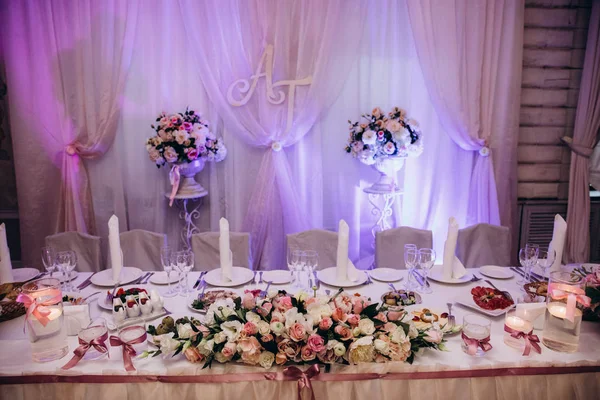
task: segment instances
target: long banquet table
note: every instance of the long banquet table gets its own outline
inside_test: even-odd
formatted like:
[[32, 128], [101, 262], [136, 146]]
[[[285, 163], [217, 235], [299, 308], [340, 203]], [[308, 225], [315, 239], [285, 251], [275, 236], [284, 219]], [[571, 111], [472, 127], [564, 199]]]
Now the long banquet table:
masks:
[[[471, 357], [462, 352], [460, 335], [447, 337], [448, 352], [421, 350], [412, 365], [406, 363], [368, 364], [353, 366], [335, 365], [327, 372], [322, 372], [311, 380], [315, 399], [394, 399], [406, 397], [412, 399], [595, 399], [600, 398], [600, 323], [582, 322], [579, 351], [571, 354], [559, 353], [542, 346], [542, 354], [533, 353], [526, 358], [517, 350], [506, 346], [503, 341], [503, 316], [492, 319], [491, 343], [494, 348], [482, 358]], [[110, 348], [110, 359], [82, 361], [68, 372], [60, 369], [70, 358], [77, 345], [77, 337], [69, 337], [70, 353], [61, 360], [41, 364], [32, 362], [28, 342], [23, 332], [24, 317], [0, 323], [0, 399], [62, 399], [79, 398], [94, 399], [139, 398], [278, 399], [292, 399], [298, 396], [297, 382], [288, 380], [266, 380], [263, 368], [233, 363], [222, 365], [215, 362], [211, 369], [202, 369], [202, 365], [189, 363], [182, 355], [166, 359], [160, 357], [133, 360], [137, 371], [129, 373], [124, 370], [120, 348]], [[441, 312], [446, 311], [446, 303], [476, 285], [488, 285], [482, 281], [453, 286], [431, 282], [433, 293], [422, 295], [424, 304], [407, 308], [424, 307]], [[165, 298], [165, 306], [175, 318], [194, 314], [187, 306], [186, 297]], [[388, 284], [374, 281], [369, 285], [348, 289], [352, 293], [358, 292], [378, 301]], [[508, 280], [493, 280], [499, 288], [509, 290], [515, 299], [520, 295], [516, 276]], [[93, 301], [90, 306], [91, 316], [111, 316]], [[456, 305], [452, 310], [460, 324], [464, 315], [473, 311]], [[100, 290], [104, 296], [105, 289], [91, 285], [81, 292], [84, 296]], [[199, 272], [191, 271], [189, 279], [191, 285], [198, 278]], [[82, 282], [90, 274], [80, 273], [74, 284]], [[233, 289], [241, 294], [245, 288], [257, 288], [255, 284]], [[304, 399], [310, 399], [310, 392], [305, 389], [301, 392]], [[271, 287], [290, 290], [290, 285], [277, 285]], [[323, 284], [320, 291], [337, 289]], [[166, 286], [147, 285], [160, 291]], [[268, 372], [283, 370], [279, 366]]]

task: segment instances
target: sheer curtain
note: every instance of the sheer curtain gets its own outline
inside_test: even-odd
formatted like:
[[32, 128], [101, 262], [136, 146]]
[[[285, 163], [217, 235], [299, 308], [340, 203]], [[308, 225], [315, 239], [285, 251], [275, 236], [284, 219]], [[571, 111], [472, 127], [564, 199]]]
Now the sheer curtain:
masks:
[[[265, 149], [243, 225], [251, 233], [253, 258], [261, 269], [274, 269], [286, 264], [283, 249], [285, 234], [309, 228], [306, 211], [298, 201], [297, 185], [293, 180], [285, 148], [295, 144], [309, 131], [321, 114], [337, 96], [355, 59], [363, 23], [364, 2], [336, 0], [324, 2], [317, 0], [290, 3], [273, 0], [237, 1], [213, 1], [197, 2], [180, 0], [182, 13], [189, 40], [198, 56], [198, 71], [208, 94], [228, 128], [237, 134], [248, 144]], [[207, 24], [197, 24], [199, 14], [212, 22]]]
[[80, 1], [17, 2], [3, 5], [3, 31], [7, 78], [10, 92], [11, 127], [16, 137], [14, 144], [22, 238], [23, 262], [31, 265], [46, 234], [69, 230], [95, 233], [95, 220], [86, 165], [82, 160], [100, 157], [111, 145], [114, 139], [121, 109], [121, 97], [129, 68], [137, 20], [138, 2], [111, 0], [101, 2], [84, 0]]

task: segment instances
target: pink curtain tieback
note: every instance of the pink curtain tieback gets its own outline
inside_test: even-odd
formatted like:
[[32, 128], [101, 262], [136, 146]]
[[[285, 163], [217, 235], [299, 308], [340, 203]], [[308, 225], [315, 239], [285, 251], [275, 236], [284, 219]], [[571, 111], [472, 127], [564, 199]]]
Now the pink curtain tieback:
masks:
[[581, 145], [574, 143], [573, 142], [573, 138], [566, 136], [565, 136], [560, 139], [571, 149], [571, 151], [582, 157], [586, 158], [590, 158], [594, 151], [594, 149]]
[[585, 291], [582, 289], [559, 283], [551, 283], [549, 287], [548, 291], [553, 299], [558, 300], [567, 299], [566, 308], [566, 313], [565, 318], [571, 322], [574, 322], [575, 311], [577, 303], [579, 303], [585, 307], [589, 307], [591, 303], [591, 299], [585, 295]]
[[51, 296], [50, 298], [44, 301], [39, 301], [35, 298], [27, 294], [23, 293], [19, 294], [16, 301], [22, 303], [27, 310], [25, 320], [23, 331], [25, 331], [26, 322], [32, 315], [45, 327], [49, 321], [48, 317], [50, 310], [46, 307], [62, 302], [62, 297], [61, 292], [57, 289], [49, 289], [46, 291], [39, 294], [45, 296]]
[[136, 371], [135, 367], [133, 366], [132, 357], [137, 354], [135, 350], [131, 345], [142, 343], [146, 340], [147, 335], [144, 331], [144, 334], [137, 338], [126, 342], [121, 340], [119, 337], [112, 335], [110, 337], [110, 345], [114, 347], [123, 346], [123, 359], [126, 372], [127, 371]]
[[93, 341], [87, 342], [79, 337], [78, 339], [80, 346], [75, 349], [73, 358], [66, 364], [62, 368], [63, 370], [67, 370], [73, 367], [78, 364], [78, 363], [89, 349], [89, 348], [93, 347], [101, 353], [107, 353], [108, 351], [107, 347], [105, 343], [108, 338], [108, 331], [101, 336], [92, 340]]
[[65, 147], [65, 151], [68, 155], [73, 156], [77, 155], [77, 150], [76, 146], [72, 143]]
[[172, 188], [171, 193], [169, 198], [170, 200], [169, 205], [172, 206], [175, 196], [179, 187], [180, 181], [180, 167], [177, 165], [173, 165], [170, 172], [169, 173], [169, 177]]
[[[302, 399], [301, 392], [304, 387], [308, 388], [311, 394], [311, 399], [315, 400], [315, 397], [311, 381], [312, 378], [320, 374], [320, 371], [318, 365], [314, 364], [304, 371], [294, 366], [291, 366], [284, 369], [283, 374], [284, 378], [292, 379], [297, 380], [298, 390], [298, 400]], [[266, 379], [271, 380], [277, 380], [277, 373], [267, 373], [265, 375]]]
[[513, 338], [517, 339], [524, 338], [525, 340], [525, 347], [523, 352], [523, 356], [528, 356], [530, 353], [532, 346], [538, 354], [541, 354], [541, 348], [539, 344], [540, 341], [538, 336], [533, 334], [533, 330], [528, 333], [516, 330], [511, 328], [505, 324], [504, 327], [504, 331], [510, 334]]
[[280, 142], [276, 141], [275, 141], [271, 143], [271, 148], [274, 152], [278, 152], [282, 150], [283, 148], [283, 147]]
[[489, 342], [490, 336], [480, 340], [467, 337], [464, 333], [461, 334], [462, 338], [464, 342], [468, 347], [467, 352], [470, 355], [475, 355], [478, 347], [479, 347], [485, 352], [486, 352], [492, 349], [492, 345]]

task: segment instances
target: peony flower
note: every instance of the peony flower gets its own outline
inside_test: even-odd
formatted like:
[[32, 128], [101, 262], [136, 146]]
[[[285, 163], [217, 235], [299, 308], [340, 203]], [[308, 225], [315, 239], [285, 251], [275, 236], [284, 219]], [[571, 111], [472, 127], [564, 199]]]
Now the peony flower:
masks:
[[[389, 351], [388, 355], [392, 361], [405, 361], [410, 356], [411, 352], [411, 345], [408, 339], [400, 344], [392, 343], [389, 344]], [[402, 330], [401, 328], [397, 330]]]
[[257, 314], [251, 311], [250, 311], [246, 313], [246, 319], [248, 322], [252, 322], [256, 324], [261, 321], [261, 317]]
[[361, 334], [366, 335], [371, 335], [375, 332], [375, 328], [374, 323], [372, 320], [368, 319], [361, 319], [358, 324], [358, 328]]
[[272, 352], [266, 351], [265, 351], [260, 354], [259, 358], [259, 362], [260, 366], [266, 369], [269, 369], [272, 365], [275, 360], [275, 356]]
[[389, 141], [383, 146], [383, 150], [386, 154], [391, 155], [395, 153], [396, 152], [396, 148], [395, 144], [391, 141]]
[[277, 347], [279, 352], [285, 354], [288, 359], [292, 360], [296, 360], [300, 352], [300, 347], [297, 343], [292, 341], [288, 339], [284, 339], [278, 343]]
[[178, 144], [183, 145], [185, 141], [189, 139], [189, 134], [184, 130], [178, 130], [175, 134], [175, 140]]
[[242, 331], [245, 335], [249, 336], [254, 335], [257, 333], [258, 333], [258, 328], [256, 324], [252, 322], [247, 322], [244, 326]]
[[184, 352], [184, 354], [187, 360], [192, 363], [201, 362], [202, 362], [207, 358], [199, 352], [195, 347], [188, 347]]
[[164, 150], [163, 156], [167, 162], [172, 163], [176, 162], [178, 159], [178, 155], [176, 151], [173, 147], [169, 146], [167, 146]]
[[360, 320], [360, 316], [356, 314], [349, 314], [346, 321], [351, 327], [357, 327]]
[[436, 329], [429, 329], [423, 339], [428, 342], [430, 343], [437, 344], [441, 343], [443, 337], [443, 333], [440, 331]]
[[320, 330], [324, 331], [328, 331], [332, 327], [333, 323], [332, 319], [328, 317], [327, 317], [325, 318], [324, 318], [320, 321], [318, 326]]
[[347, 361], [351, 364], [355, 364], [371, 362], [374, 360], [375, 350], [373, 344], [373, 336], [366, 336], [357, 340], [351, 344], [348, 350], [347, 355]]
[[301, 350], [301, 359], [306, 362], [314, 360], [316, 357], [316, 353], [309, 345], [305, 345]]
[[324, 338], [317, 334], [313, 334], [308, 337], [307, 344], [313, 351], [317, 353], [322, 351], [325, 350], [325, 343]]
[[275, 361], [277, 365], [282, 365], [286, 363], [287, 361], [287, 357], [285, 353], [279, 352], [278, 352], [275, 357]]
[[275, 322], [271, 322], [270, 327], [270, 328], [272, 331], [276, 336], [280, 336], [285, 330], [285, 327], [282, 322], [276, 321]]
[[352, 339], [353, 337], [352, 331], [348, 328], [342, 325], [339, 325], [334, 328], [334, 332], [338, 335], [339, 335], [342, 341], [346, 341]]
[[176, 325], [178, 337], [181, 339], [187, 339], [191, 337], [196, 335], [196, 333], [192, 328], [191, 324], [187, 323], [185, 324], [180, 324]]
[[373, 145], [375, 144], [377, 139], [376, 134], [375, 132], [371, 130], [366, 130], [362, 135], [362, 142], [367, 145]]
[[242, 300], [242, 306], [246, 309], [252, 309], [256, 306], [256, 302], [255, 297], [251, 292], [246, 292], [248, 293], [244, 293]]
[[306, 336], [306, 331], [305, 326], [300, 323], [294, 323], [290, 328], [288, 332], [289, 337], [294, 341], [298, 342], [304, 340]]
[[221, 328], [227, 337], [228, 342], [234, 342], [238, 340], [243, 327], [242, 323], [239, 321], [227, 321], [221, 324]]
[[235, 343], [229, 342], [230, 343], [226, 343], [221, 352], [224, 357], [229, 360], [235, 355], [237, 351], [237, 347]]

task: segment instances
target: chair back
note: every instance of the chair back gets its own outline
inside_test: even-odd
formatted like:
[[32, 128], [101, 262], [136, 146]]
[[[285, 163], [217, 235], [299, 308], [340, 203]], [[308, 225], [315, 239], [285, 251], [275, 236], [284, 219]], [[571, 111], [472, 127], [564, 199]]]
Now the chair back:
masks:
[[414, 244], [419, 248], [433, 248], [433, 238], [432, 231], [419, 229], [405, 226], [401, 227], [390, 229], [376, 233], [376, 267], [383, 268], [388, 268], [401, 269], [405, 268], [404, 253], [404, 246], [407, 244]]
[[[195, 269], [202, 271], [208, 271], [220, 267], [219, 232], [202, 232], [204, 233], [193, 234], [191, 238], [191, 248], [194, 253]], [[233, 266], [242, 267], [252, 269], [252, 260], [250, 252], [250, 233], [230, 232], [230, 247], [233, 257]]]
[[510, 229], [507, 227], [499, 226], [483, 223], [482, 223], [458, 230], [457, 247], [456, 254], [466, 268], [474, 268], [486, 265], [510, 266], [511, 238]]
[[313, 250], [318, 252], [318, 264], [316, 270], [325, 269], [331, 267], [336, 266], [337, 258], [338, 233], [330, 231], [318, 229], [314, 229], [293, 234], [287, 234], [287, 247], [289, 251], [294, 250]]
[[123, 254], [123, 266], [136, 267], [145, 271], [162, 271], [163, 269], [160, 256], [161, 248], [167, 244], [167, 235], [139, 229], [132, 230], [120, 233], [120, 243]]
[[75, 270], [81, 272], [97, 272], [105, 268], [102, 262], [101, 243], [101, 238], [84, 233], [73, 231], [69, 231], [47, 236], [45, 239], [46, 245], [51, 247], [56, 251], [66, 251], [71, 250], [76, 252], [77, 256], [77, 263]]

